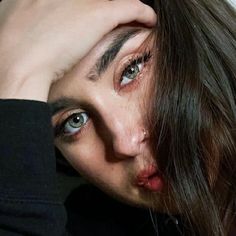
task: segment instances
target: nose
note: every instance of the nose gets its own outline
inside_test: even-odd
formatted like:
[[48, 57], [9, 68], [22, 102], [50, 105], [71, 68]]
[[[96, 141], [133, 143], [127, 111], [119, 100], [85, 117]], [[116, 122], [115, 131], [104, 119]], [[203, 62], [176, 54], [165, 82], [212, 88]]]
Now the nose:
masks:
[[143, 145], [147, 138], [147, 131], [145, 131], [145, 129], [141, 127], [137, 127], [133, 126], [134, 127], [127, 127], [123, 126], [121, 127], [113, 127], [113, 150], [117, 158], [122, 159], [129, 157], [134, 157], [142, 153], [143, 149]]
[[149, 138], [149, 135], [145, 128], [145, 124], [142, 109], [139, 103], [139, 101], [127, 100], [125, 96], [120, 98], [110, 96], [109, 99], [107, 98], [96, 96], [96, 108], [98, 113], [100, 117], [99, 121], [100, 120], [103, 125], [100, 127], [104, 130], [100, 133], [105, 136], [103, 140], [104, 140], [104, 144], [108, 150], [112, 151], [111, 155], [112, 155], [114, 159], [124, 159], [130, 157], [135, 157], [143, 153], [145, 147]]

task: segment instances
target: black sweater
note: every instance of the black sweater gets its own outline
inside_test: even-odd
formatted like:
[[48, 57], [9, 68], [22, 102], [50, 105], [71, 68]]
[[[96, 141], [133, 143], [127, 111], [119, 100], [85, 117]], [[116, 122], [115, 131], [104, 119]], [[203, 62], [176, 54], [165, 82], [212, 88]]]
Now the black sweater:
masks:
[[49, 106], [45, 103], [28, 101], [6, 100], [0, 101], [0, 191], [0, 235], [62, 235], [65, 228], [66, 214], [63, 206], [59, 199], [56, 187], [56, 166], [53, 143], [53, 137], [50, 119], [51, 121]]
[[[94, 187], [88, 185], [84, 185], [74, 190], [67, 199], [65, 206], [60, 199], [57, 188], [56, 173], [56, 160], [53, 142], [53, 134], [51, 124], [51, 115], [49, 107], [46, 103], [33, 101], [19, 100], [0, 100], [0, 209], [0, 236], [16, 236], [23, 235], [52, 236], [69, 235], [96, 236], [130, 236], [134, 235], [139, 236], [143, 235], [148, 236], [157, 235], [155, 231], [148, 211], [130, 207], [111, 199]], [[167, 217], [162, 215], [157, 215], [157, 219], [159, 235], [178, 235], [178, 231], [171, 220]]]

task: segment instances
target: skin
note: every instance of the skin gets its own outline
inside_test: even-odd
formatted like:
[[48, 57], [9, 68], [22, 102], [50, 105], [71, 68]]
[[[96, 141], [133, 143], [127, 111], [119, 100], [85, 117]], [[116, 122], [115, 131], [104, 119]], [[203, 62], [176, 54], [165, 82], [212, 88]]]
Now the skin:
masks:
[[[156, 164], [150, 148], [149, 139], [148, 135], [144, 135], [143, 131], [146, 130], [145, 123], [145, 105], [143, 101], [147, 101], [150, 96], [150, 92], [153, 70], [153, 51], [151, 42], [145, 43], [149, 46], [141, 46], [150, 34], [150, 29], [142, 29], [125, 43], [113, 61], [108, 67], [105, 72], [100, 75], [98, 79], [94, 79], [95, 75], [90, 73], [97, 61], [117, 34], [129, 31], [130, 27], [123, 27], [111, 33], [92, 49], [68, 75], [53, 85], [49, 94], [49, 101], [53, 106], [63, 99], [68, 101], [62, 109], [53, 115], [53, 127], [62, 124], [67, 121], [60, 135], [55, 138], [55, 144], [75, 169], [97, 186], [115, 197], [131, 204], [147, 207], [152, 207], [153, 203], [150, 199], [155, 198], [155, 208], [161, 210], [161, 206], [159, 203], [164, 194], [159, 191], [151, 191], [135, 184], [135, 179], [140, 172]], [[127, 80], [121, 76], [127, 66], [133, 58], [136, 58], [147, 51], [151, 52], [149, 61], [139, 63], [140, 69], [133, 80]], [[86, 112], [89, 118], [77, 126], [73, 127], [73, 123], [67, 123], [72, 120], [71, 115]]]

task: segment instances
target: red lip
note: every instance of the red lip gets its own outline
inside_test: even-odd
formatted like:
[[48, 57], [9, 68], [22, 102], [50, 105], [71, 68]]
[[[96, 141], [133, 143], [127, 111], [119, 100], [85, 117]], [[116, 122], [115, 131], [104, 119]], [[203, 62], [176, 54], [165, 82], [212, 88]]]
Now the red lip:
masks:
[[163, 180], [156, 166], [152, 165], [149, 166], [149, 167], [139, 172], [139, 173], [136, 178], [135, 184], [139, 187], [145, 188], [146, 189], [152, 191], [158, 192], [162, 190], [163, 186]]

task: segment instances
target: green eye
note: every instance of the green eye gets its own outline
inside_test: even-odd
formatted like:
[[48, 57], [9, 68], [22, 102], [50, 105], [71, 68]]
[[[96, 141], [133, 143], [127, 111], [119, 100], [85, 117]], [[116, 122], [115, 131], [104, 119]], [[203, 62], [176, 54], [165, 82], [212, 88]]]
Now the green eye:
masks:
[[122, 76], [120, 86], [125, 85], [129, 83], [135, 79], [142, 69], [143, 67], [143, 63], [145, 62], [137, 62], [136, 60], [135, 64], [132, 64], [127, 67], [123, 73]]
[[146, 52], [141, 56], [140, 57], [133, 60], [124, 70], [121, 77], [120, 82], [120, 86], [124, 86], [130, 83], [135, 80], [140, 72], [142, 71], [145, 64], [146, 63], [148, 62], [151, 57], [151, 54], [149, 50], [148, 52]]
[[78, 113], [76, 113], [69, 117], [66, 121], [64, 125], [63, 131], [65, 134], [69, 134], [73, 135], [73, 134], [78, 132], [87, 122], [89, 118], [87, 114], [88, 113], [82, 112]]

